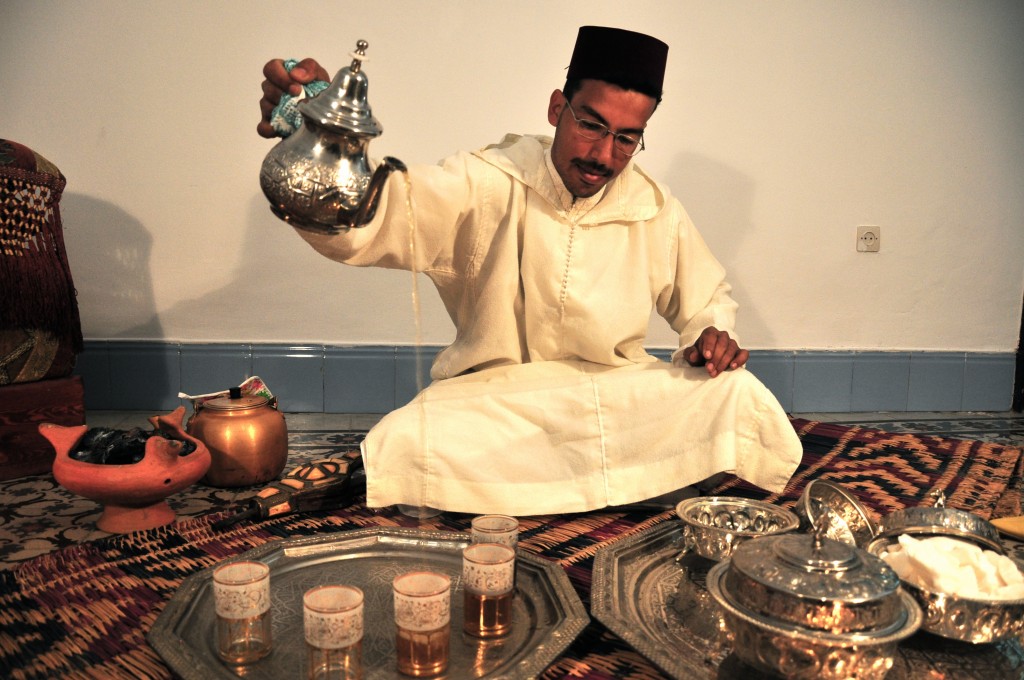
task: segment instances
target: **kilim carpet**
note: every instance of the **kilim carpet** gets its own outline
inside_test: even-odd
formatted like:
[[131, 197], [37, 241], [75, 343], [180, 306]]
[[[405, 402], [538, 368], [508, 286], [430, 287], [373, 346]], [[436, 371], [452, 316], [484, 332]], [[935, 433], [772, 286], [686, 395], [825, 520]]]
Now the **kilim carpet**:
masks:
[[[225, 513], [217, 512], [153, 530], [92, 540], [32, 559], [0, 573], [0, 678], [172, 678], [172, 673], [146, 641], [146, 635], [184, 579], [235, 555], [274, 540], [377, 526], [400, 526], [449, 531], [467, 531], [470, 516], [446, 514], [420, 522], [391, 510], [370, 511], [359, 501], [352, 507], [236, 525], [218, 533], [210, 525]], [[928, 503], [933, 489], [945, 492], [948, 506], [968, 510], [984, 517], [1021, 514], [1022, 452], [1020, 448], [793, 420], [804, 446], [805, 458], [785, 493], [769, 496], [732, 478], [724, 480], [711, 494], [752, 496], [791, 506], [809, 479], [826, 478], [852, 490], [873, 512], [884, 514], [900, 508]], [[602, 548], [674, 517], [670, 510], [622, 508], [568, 516], [521, 518], [520, 548], [561, 564], [585, 605], [589, 607], [594, 557]], [[641, 679], [665, 677], [658, 669], [595, 619], [543, 674], [542, 678]], [[355, 436], [338, 447], [338, 453], [359, 439]]]
[[945, 496], [947, 506], [969, 511], [986, 519], [1023, 514], [1021, 504], [1021, 482], [1024, 466], [1021, 448], [988, 442], [952, 439], [920, 434], [887, 432], [868, 428], [847, 426], [791, 419], [803, 445], [804, 455], [797, 471], [782, 494], [768, 494], [731, 476], [708, 493], [712, 495], [744, 496], [792, 507], [808, 481], [819, 478], [840, 484], [857, 496], [861, 503], [877, 517], [908, 507], [932, 504], [931, 491], [941, 491]]

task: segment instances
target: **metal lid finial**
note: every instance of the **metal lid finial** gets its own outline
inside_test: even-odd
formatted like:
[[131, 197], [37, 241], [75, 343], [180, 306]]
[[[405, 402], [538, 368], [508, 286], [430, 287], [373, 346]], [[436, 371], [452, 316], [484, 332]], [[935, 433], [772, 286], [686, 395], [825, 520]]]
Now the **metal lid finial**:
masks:
[[335, 133], [352, 135], [362, 137], [375, 137], [380, 135], [383, 131], [378, 121], [373, 117], [372, 110], [367, 100], [368, 82], [366, 75], [361, 69], [362, 64], [367, 58], [365, 53], [369, 43], [364, 40], [358, 40], [355, 52], [350, 53], [353, 59], [349, 67], [341, 69], [328, 87], [315, 97], [299, 103], [299, 110], [305, 120]]

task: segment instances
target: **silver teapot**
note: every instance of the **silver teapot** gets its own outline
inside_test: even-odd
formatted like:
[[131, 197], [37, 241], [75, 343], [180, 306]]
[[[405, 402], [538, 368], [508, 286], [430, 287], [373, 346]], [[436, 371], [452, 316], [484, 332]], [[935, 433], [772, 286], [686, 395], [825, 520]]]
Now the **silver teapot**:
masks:
[[276, 216], [297, 227], [322, 234], [334, 234], [364, 225], [371, 220], [376, 212], [384, 184], [389, 174], [396, 170], [403, 172], [407, 169], [399, 159], [385, 157], [371, 173], [367, 155], [368, 142], [382, 133], [381, 125], [373, 116], [367, 100], [368, 81], [361, 68], [368, 42], [359, 40], [350, 67], [341, 69], [327, 88], [315, 97], [299, 102], [297, 109], [304, 121], [296, 132], [276, 145], [265, 158], [260, 173], [260, 185]]

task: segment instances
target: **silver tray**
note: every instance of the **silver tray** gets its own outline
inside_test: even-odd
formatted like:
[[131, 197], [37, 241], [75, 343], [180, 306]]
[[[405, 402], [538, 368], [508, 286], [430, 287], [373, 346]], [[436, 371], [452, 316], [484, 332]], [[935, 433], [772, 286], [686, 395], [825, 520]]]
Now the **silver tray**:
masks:
[[147, 639], [168, 665], [185, 680], [206, 680], [210, 678], [279, 678], [300, 677], [305, 655], [301, 595], [316, 584], [345, 583], [363, 588], [365, 598], [363, 656], [366, 680], [401, 677], [395, 664], [394, 631], [391, 583], [396, 574], [415, 569], [431, 569], [452, 576], [452, 632], [448, 678], [520, 678], [538, 675], [561, 654], [591, 620], [560, 565], [520, 551], [517, 557], [517, 592], [513, 607], [513, 633], [497, 641], [482, 641], [462, 634], [461, 551], [469, 542], [469, 534], [398, 528], [376, 528], [274, 541], [232, 558], [263, 561], [271, 567], [273, 646], [270, 656], [237, 670], [218, 661], [213, 641], [215, 621], [212, 588], [212, 567], [187, 578], [155, 622]]
[[[717, 680], [755, 680], [769, 677], [742, 663], [732, 651], [728, 638], [723, 632], [721, 615], [705, 586], [708, 571], [716, 563], [691, 553], [678, 562], [674, 559], [684, 545], [682, 522], [669, 520], [599, 550], [595, 555], [591, 607], [593, 616], [670, 676], [678, 680], [712, 679]], [[919, 632], [901, 644], [893, 666], [885, 680], [926, 680], [938, 677], [956, 678], [960, 680], [992, 680], [996, 678], [1020, 678], [1024, 667], [1024, 648], [1017, 639], [989, 645], [974, 645], [947, 640]]]

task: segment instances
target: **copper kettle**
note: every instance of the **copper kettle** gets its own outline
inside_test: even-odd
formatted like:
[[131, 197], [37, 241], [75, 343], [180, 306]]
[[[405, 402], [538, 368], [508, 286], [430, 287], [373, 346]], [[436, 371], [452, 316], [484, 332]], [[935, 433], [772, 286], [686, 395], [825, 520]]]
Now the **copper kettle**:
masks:
[[385, 157], [371, 174], [367, 154], [368, 142], [382, 133], [381, 125], [373, 116], [367, 100], [368, 81], [362, 67], [368, 42], [359, 40], [350, 67], [341, 69], [327, 88], [313, 98], [300, 101], [297, 108], [304, 121], [297, 131], [276, 145], [265, 158], [260, 173], [260, 185], [275, 215], [296, 227], [319, 233], [333, 234], [363, 226], [374, 217], [386, 178], [394, 170], [405, 172], [406, 166], [396, 158]]
[[230, 388], [229, 395], [194, 404], [195, 410], [187, 423], [186, 432], [204, 443], [210, 452], [211, 464], [201, 482], [216, 487], [241, 487], [259, 484], [278, 478], [287, 463], [288, 452], [287, 429], [284, 415], [276, 408], [276, 397], [273, 401], [264, 396], [253, 394], [243, 396], [239, 387]]

